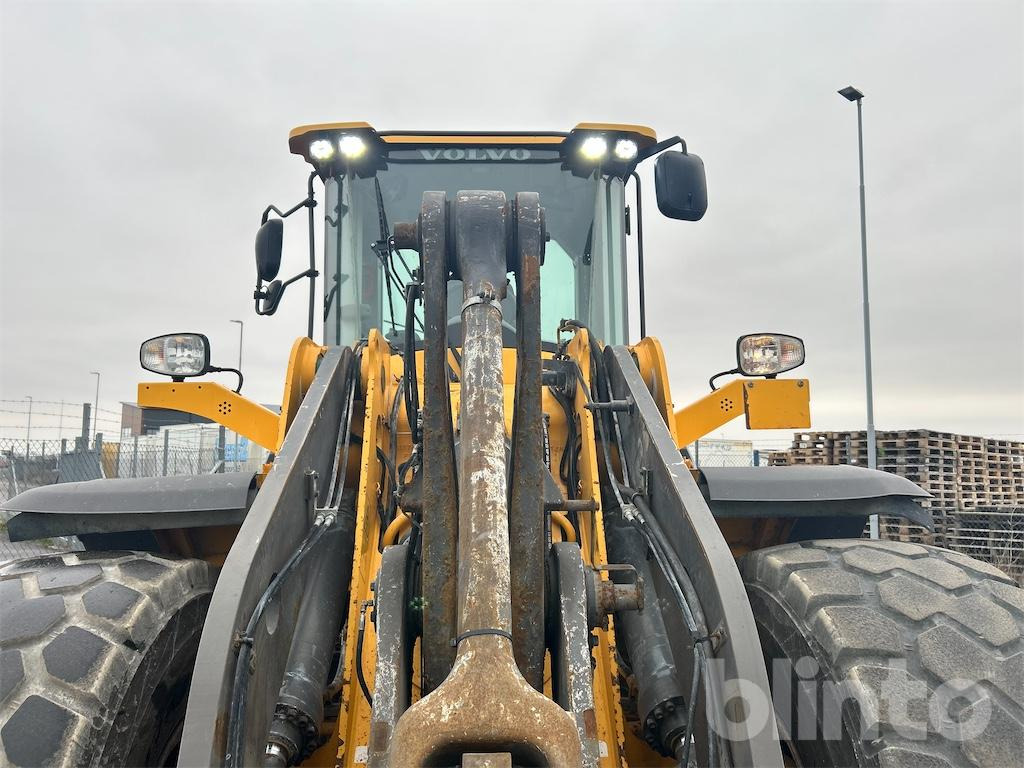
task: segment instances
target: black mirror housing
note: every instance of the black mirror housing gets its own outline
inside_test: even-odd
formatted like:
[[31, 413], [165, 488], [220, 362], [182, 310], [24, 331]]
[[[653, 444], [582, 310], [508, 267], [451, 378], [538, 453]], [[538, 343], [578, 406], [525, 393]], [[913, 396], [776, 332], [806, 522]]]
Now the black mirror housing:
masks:
[[262, 224], [257, 233], [255, 244], [255, 255], [258, 279], [262, 281], [271, 281], [278, 276], [281, 262], [283, 245], [283, 220], [274, 218], [268, 220]]
[[276, 312], [284, 291], [284, 286], [280, 280], [274, 280], [264, 288], [262, 296], [256, 296], [262, 301], [258, 308], [261, 315], [271, 315]]
[[655, 184], [657, 201], [659, 209], [664, 216], [675, 219], [689, 221], [699, 221], [707, 210], [707, 191], [704, 165], [699, 156], [676, 151], [666, 151], [659, 156], [655, 166]]

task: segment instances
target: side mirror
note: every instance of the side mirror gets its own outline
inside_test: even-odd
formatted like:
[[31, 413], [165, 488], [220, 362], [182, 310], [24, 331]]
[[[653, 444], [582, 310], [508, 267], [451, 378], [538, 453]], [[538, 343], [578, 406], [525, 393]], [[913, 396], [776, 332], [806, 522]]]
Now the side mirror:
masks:
[[273, 280], [260, 293], [259, 291], [257, 297], [262, 302], [258, 309], [259, 315], [271, 315], [275, 313], [284, 292], [284, 284], [279, 280]]
[[277, 277], [281, 263], [283, 243], [283, 220], [274, 218], [268, 220], [262, 224], [257, 233], [255, 244], [255, 255], [258, 279], [262, 281], [271, 281]]
[[658, 207], [663, 215], [670, 218], [689, 221], [699, 221], [707, 210], [707, 192], [704, 165], [699, 156], [677, 151], [666, 151], [659, 156], [655, 166], [655, 184]]

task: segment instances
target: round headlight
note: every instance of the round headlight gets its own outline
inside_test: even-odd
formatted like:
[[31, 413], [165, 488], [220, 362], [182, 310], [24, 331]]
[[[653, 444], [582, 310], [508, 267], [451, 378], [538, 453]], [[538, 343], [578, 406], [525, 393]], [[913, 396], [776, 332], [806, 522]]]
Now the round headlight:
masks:
[[607, 141], [602, 136], [592, 136], [585, 139], [580, 146], [580, 153], [585, 159], [593, 161], [602, 159], [607, 153], [608, 149]]
[[633, 160], [638, 155], [638, 147], [635, 141], [628, 139], [619, 139], [616, 143], [614, 149], [615, 157], [621, 160], [628, 161]]
[[321, 161], [329, 160], [333, 155], [335, 150], [333, 144], [329, 140], [323, 139], [318, 139], [311, 142], [309, 148], [310, 156], [316, 160]]
[[338, 144], [339, 150], [344, 157], [351, 159], [357, 158], [364, 154], [366, 150], [366, 143], [361, 137], [354, 135], [345, 135], [340, 138]]

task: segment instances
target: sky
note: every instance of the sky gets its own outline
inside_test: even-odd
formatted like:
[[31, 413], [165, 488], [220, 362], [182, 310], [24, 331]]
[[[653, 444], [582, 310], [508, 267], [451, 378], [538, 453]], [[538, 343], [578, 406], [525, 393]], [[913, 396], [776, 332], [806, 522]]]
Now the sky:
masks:
[[[238, 353], [238, 319], [244, 320], [245, 395], [262, 402], [279, 402], [290, 343], [305, 330], [303, 289], [293, 288], [274, 317], [256, 317], [252, 305], [254, 235], [265, 205], [289, 206], [303, 197], [307, 166], [286, 148], [289, 128], [306, 123], [365, 119], [379, 129], [567, 130], [584, 120], [647, 124], [662, 136], [681, 135], [706, 164], [710, 208], [701, 223], [676, 222], [657, 215], [651, 164], [644, 168], [648, 330], [664, 344], [677, 406], [704, 396], [710, 374], [733, 366], [736, 336], [753, 331], [789, 332], [805, 339], [815, 429], [862, 429], [865, 415], [855, 106], [835, 93], [850, 83], [862, 90], [876, 426], [1024, 437], [1024, 4], [1017, 2], [316, 3], [0, 2], [0, 26], [0, 437], [25, 437], [27, 396], [34, 397], [33, 437], [56, 437], [56, 403], [92, 401], [99, 370], [102, 429], [115, 432], [120, 400], [135, 401], [140, 341], [167, 331], [202, 331], [212, 340], [214, 362], [233, 365]], [[283, 272], [303, 269], [305, 230], [300, 222], [287, 227]], [[748, 433], [736, 422], [721, 435], [783, 441], [789, 433]], [[74, 405], [65, 409], [65, 436], [71, 436]]]

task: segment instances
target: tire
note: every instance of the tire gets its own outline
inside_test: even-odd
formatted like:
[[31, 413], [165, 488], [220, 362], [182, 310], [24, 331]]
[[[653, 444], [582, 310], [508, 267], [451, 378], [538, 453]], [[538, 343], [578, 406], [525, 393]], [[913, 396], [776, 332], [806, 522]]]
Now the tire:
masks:
[[206, 562], [132, 552], [82, 552], [39, 557], [12, 562], [0, 567], [0, 765], [33, 766], [135, 766], [172, 765], [176, 762], [192, 670], [210, 596], [210, 574]]
[[834, 540], [785, 545], [750, 553], [739, 560], [769, 671], [781, 735], [801, 765], [894, 768], [1017, 767], [1024, 762], [1024, 592], [995, 567], [952, 551], [906, 543], [859, 540]]

